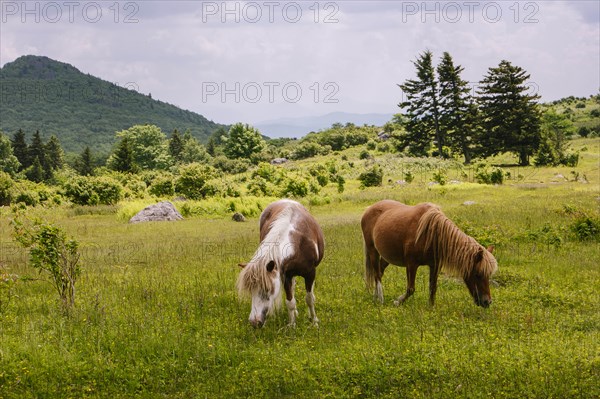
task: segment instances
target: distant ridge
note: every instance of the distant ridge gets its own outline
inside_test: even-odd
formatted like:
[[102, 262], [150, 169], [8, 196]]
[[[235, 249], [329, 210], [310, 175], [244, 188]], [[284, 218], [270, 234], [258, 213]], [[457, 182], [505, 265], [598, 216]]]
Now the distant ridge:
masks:
[[79, 152], [88, 145], [96, 154], [109, 154], [115, 139], [115, 132], [128, 128], [136, 124], [153, 124], [159, 126], [167, 136], [176, 128], [182, 133], [187, 129], [202, 142], [206, 142], [209, 135], [220, 127], [227, 126], [213, 122], [198, 114], [161, 101], [152, 99], [150, 95], [145, 95], [79, 71], [74, 66], [42, 56], [26, 55], [6, 64], [0, 70], [0, 129], [11, 138], [16, 130], [23, 129], [28, 138], [38, 129], [45, 139], [52, 134], [56, 134], [66, 152]]
[[340, 123], [343, 125], [350, 123], [360, 126], [365, 124], [370, 125], [381, 126], [392, 119], [393, 114], [384, 114], [374, 113], [362, 114], [342, 112], [334, 112], [323, 115], [311, 117], [283, 118], [255, 123], [254, 125], [262, 133], [272, 138], [284, 137], [289, 138], [294, 137], [299, 138], [311, 132], [315, 132], [329, 128], [335, 123]]

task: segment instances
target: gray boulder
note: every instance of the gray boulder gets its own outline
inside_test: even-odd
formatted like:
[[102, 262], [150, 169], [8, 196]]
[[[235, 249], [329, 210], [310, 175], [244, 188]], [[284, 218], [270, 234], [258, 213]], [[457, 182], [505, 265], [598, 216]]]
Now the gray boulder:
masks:
[[129, 220], [129, 223], [138, 223], [152, 221], [169, 221], [182, 220], [183, 216], [177, 211], [172, 203], [168, 201], [163, 201], [156, 204], [148, 206], [134, 216]]
[[237, 212], [233, 214], [232, 219], [233, 221], [240, 222], [245, 222], [246, 220], [246, 219], [243, 214]]

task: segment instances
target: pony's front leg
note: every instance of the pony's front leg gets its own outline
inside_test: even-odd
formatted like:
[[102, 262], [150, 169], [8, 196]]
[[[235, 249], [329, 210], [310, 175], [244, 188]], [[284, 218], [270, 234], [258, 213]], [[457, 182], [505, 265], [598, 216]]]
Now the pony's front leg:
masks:
[[435, 266], [430, 266], [429, 285], [430, 296], [429, 297], [429, 302], [430, 306], [433, 306], [435, 301], [435, 297], [437, 289], [437, 284], [439, 273], [439, 268]]
[[414, 293], [415, 289], [415, 281], [417, 268], [418, 266], [407, 265], [406, 269], [407, 277], [407, 288], [406, 292], [397, 299], [394, 303], [396, 305], [400, 305], [410, 297]]
[[296, 306], [296, 301], [294, 296], [295, 286], [295, 279], [286, 277], [284, 283], [284, 287], [286, 295], [286, 306], [288, 310], [289, 321], [288, 325], [293, 327], [296, 323], [296, 317], [298, 313]]

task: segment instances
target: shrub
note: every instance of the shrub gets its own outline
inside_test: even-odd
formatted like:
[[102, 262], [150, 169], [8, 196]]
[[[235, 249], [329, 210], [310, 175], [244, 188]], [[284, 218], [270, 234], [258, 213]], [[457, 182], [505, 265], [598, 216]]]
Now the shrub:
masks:
[[274, 166], [268, 163], [260, 163], [257, 169], [252, 172], [252, 178], [260, 177], [269, 182], [274, 183], [279, 180], [279, 175], [277, 167]]
[[307, 195], [309, 190], [309, 186], [308, 182], [304, 179], [298, 178], [288, 179], [282, 192], [282, 196], [303, 197]]
[[447, 176], [445, 171], [440, 169], [440, 170], [434, 172], [432, 177], [434, 181], [440, 184], [441, 185], [445, 185], [447, 181]]
[[366, 147], [367, 149], [371, 151], [376, 149], [377, 143], [372, 139], [371, 139], [367, 142]]
[[365, 149], [366, 150], [362, 150], [359, 156], [359, 159], [363, 160], [372, 158], [369, 152]]
[[50, 275], [51, 281], [58, 293], [65, 310], [70, 310], [75, 302], [75, 284], [81, 272], [78, 262], [80, 257], [78, 250], [78, 241], [68, 237], [62, 229], [49, 223], [35, 222], [23, 222], [18, 215], [12, 222], [14, 229], [14, 237], [23, 247], [29, 249], [30, 257], [30, 262], [33, 267]]
[[181, 167], [179, 170], [179, 176], [176, 180], [175, 187], [175, 191], [189, 199], [201, 199], [207, 196], [210, 191], [210, 187], [206, 186], [207, 181], [216, 175], [214, 168], [207, 165], [202, 165], [197, 163], [193, 163]]
[[0, 171], [0, 206], [10, 205], [14, 198], [14, 189], [15, 183], [7, 172]]
[[408, 171], [404, 173], [404, 179], [406, 182], [407, 183], [411, 184], [414, 180], [414, 175], [409, 171]]
[[107, 176], [93, 177], [88, 177], [80, 176], [66, 182], [64, 186], [65, 190], [65, 195], [74, 203], [80, 205], [99, 205], [97, 204], [111, 205], [115, 204], [122, 199], [123, 193], [123, 188], [119, 182], [112, 178]]
[[229, 174], [234, 174], [243, 173], [247, 171], [250, 166], [250, 162], [248, 160], [240, 158], [241, 159], [230, 159], [224, 156], [219, 156], [214, 158], [212, 165], [217, 169]]
[[505, 174], [502, 168], [497, 167], [489, 168], [484, 165], [478, 165], [476, 169], [475, 176], [476, 181], [481, 184], [503, 184]]
[[586, 241], [591, 240], [596, 241], [600, 241], [600, 218], [596, 217], [591, 217], [584, 214], [580, 214], [569, 227], [579, 241]]
[[167, 175], [163, 175], [158, 177], [152, 181], [152, 184], [148, 190], [150, 194], [159, 197], [168, 197], [174, 195], [175, 191], [174, 177]]
[[377, 186], [381, 186], [383, 178], [383, 172], [380, 167], [376, 164], [370, 169], [360, 174], [359, 179], [361, 183], [361, 188]]

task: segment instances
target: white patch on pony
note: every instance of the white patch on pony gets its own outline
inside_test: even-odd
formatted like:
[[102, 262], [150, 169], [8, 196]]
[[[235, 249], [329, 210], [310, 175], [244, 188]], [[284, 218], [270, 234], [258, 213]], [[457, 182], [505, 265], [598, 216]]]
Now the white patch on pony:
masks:
[[278, 272], [273, 273], [273, 291], [266, 300], [259, 292], [252, 292], [252, 305], [249, 320], [252, 325], [261, 326], [265, 323], [267, 315], [271, 314], [276, 306], [276, 300], [279, 296], [281, 288], [281, 281]]
[[315, 244], [316, 259], [319, 259], [319, 252], [318, 245], [315, 241], [314, 246]]
[[294, 326], [296, 322], [296, 317], [298, 313], [296, 306], [296, 302], [295, 297], [288, 301], [286, 298], [286, 304], [288, 311], [289, 321], [289, 325], [290, 325]]
[[375, 289], [375, 299], [379, 301], [379, 302], [383, 304], [384, 302], [383, 290], [381, 281], [377, 281]]

